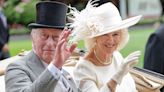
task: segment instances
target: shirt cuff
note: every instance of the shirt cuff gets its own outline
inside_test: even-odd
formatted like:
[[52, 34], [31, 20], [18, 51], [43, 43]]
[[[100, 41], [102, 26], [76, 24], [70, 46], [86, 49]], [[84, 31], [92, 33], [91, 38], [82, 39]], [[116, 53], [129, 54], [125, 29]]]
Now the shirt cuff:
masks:
[[58, 80], [59, 79], [61, 75], [61, 71], [54, 65], [51, 63], [48, 65], [48, 69], [54, 77], [54, 78]]

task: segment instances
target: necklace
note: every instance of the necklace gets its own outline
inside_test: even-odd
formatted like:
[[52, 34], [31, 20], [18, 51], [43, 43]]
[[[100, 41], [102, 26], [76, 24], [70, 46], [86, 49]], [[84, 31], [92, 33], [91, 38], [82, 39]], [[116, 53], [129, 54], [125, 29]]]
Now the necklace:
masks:
[[94, 49], [94, 54], [99, 63], [103, 64], [104, 65], [108, 65], [112, 63], [112, 59], [110, 58], [109, 60], [105, 60], [105, 61], [104, 63], [101, 59], [100, 61], [100, 57], [99, 59], [98, 57], [95, 50]]

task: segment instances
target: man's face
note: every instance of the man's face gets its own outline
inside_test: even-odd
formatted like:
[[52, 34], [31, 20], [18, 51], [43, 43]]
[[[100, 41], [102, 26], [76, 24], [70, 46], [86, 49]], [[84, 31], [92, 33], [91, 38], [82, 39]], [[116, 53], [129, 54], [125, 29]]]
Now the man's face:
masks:
[[32, 34], [32, 38], [33, 48], [35, 51], [35, 52], [37, 55], [38, 56], [47, 63], [51, 63], [50, 62], [54, 56], [55, 50], [58, 40], [59, 36], [62, 32], [63, 31], [59, 29], [47, 28], [42, 28], [38, 29], [31, 30], [33, 31]]

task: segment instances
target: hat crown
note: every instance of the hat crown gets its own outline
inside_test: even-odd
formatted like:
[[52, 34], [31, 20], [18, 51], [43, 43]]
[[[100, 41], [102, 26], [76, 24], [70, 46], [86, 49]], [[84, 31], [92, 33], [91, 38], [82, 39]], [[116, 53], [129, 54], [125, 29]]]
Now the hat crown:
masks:
[[[95, 16], [96, 14], [99, 18], [100, 17], [101, 20], [99, 20], [102, 24], [103, 25], [105, 26], [103, 27], [110, 27], [111, 25], [111, 27], [118, 24], [122, 21], [122, 19], [116, 6], [115, 7], [112, 3], [108, 2], [110, 3], [106, 3], [102, 5], [95, 9]], [[102, 31], [104, 30], [99, 30]]]
[[64, 4], [59, 2], [51, 1], [44, 1], [37, 3], [36, 8], [36, 23], [33, 23], [28, 26], [34, 28], [38, 27], [36, 28], [45, 27], [61, 28], [65, 28], [64, 27], [66, 23], [66, 17], [67, 9], [67, 5]]

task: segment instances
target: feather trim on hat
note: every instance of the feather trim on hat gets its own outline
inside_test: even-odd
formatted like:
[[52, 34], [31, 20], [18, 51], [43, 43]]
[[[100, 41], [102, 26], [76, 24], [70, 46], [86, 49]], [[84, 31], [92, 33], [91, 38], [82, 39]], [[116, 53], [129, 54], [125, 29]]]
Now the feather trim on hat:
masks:
[[97, 3], [94, 3], [100, 0], [93, 0], [95, 1], [90, 0], [87, 4], [85, 10], [84, 8], [81, 12], [76, 9], [77, 8], [71, 7], [69, 5], [70, 10], [69, 14], [73, 16], [71, 19], [75, 22], [71, 23], [70, 27], [71, 27], [75, 28], [72, 30], [72, 34], [73, 38], [72, 41], [78, 41], [84, 39], [97, 33], [104, 28], [100, 21], [99, 21], [101, 17], [98, 17], [95, 13], [95, 11]]

